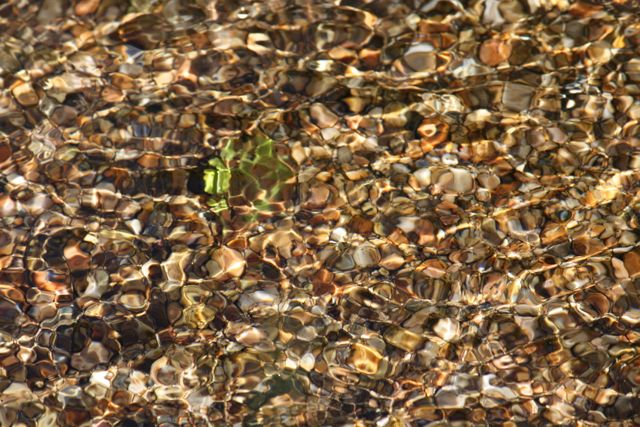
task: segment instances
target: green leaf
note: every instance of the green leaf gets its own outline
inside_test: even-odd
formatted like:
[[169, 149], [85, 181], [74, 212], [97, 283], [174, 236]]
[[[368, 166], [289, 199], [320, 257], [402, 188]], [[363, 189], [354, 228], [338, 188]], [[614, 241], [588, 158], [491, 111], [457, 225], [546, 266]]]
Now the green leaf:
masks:
[[208, 169], [204, 171], [204, 191], [209, 194], [216, 194], [216, 180], [217, 172], [214, 170]]
[[226, 199], [216, 200], [214, 198], [210, 198], [207, 202], [207, 204], [211, 207], [214, 212], [220, 212], [225, 210], [228, 209], [228, 205]]
[[205, 186], [204, 191], [209, 194], [217, 194], [226, 193], [229, 189], [231, 177], [231, 170], [218, 158], [213, 158], [207, 163], [215, 169], [206, 169], [204, 172], [204, 176]]
[[266, 139], [259, 143], [256, 149], [256, 156], [259, 162], [261, 158], [272, 159], [273, 157], [273, 149], [274, 141], [270, 139]]
[[229, 190], [231, 178], [231, 172], [228, 168], [224, 170], [220, 170], [218, 175], [217, 192], [219, 194], [228, 192]]
[[[237, 138], [226, 138], [221, 145], [220, 156], [209, 159], [208, 164], [210, 168], [204, 170], [205, 192], [214, 196], [207, 201], [210, 207], [217, 212], [228, 209], [227, 200], [231, 192], [248, 189], [251, 194], [261, 194], [264, 200], [253, 200], [254, 216], [260, 212], [269, 211], [274, 198], [277, 198], [282, 191], [287, 182], [294, 174], [288, 164], [278, 154], [273, 140], [263, 135], [258, 135], [241, 144]], [[233, 178], [233, 189], [231, 186]]]

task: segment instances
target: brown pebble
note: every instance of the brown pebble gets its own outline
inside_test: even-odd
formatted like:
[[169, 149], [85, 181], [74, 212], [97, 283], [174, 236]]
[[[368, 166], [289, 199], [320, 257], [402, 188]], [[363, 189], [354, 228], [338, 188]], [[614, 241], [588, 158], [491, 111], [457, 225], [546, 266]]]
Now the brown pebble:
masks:
[[509, 43], [505, 41], [497, 39], [490, 39], [482, 43], [479, 50], [479, 57], [482, 62], [490, 66], [495, 66], [505, 61], [507, 61], [511, 53], [511, 47]]
[[349, 224], [349, 228], [354, 232], [364, 236], [368, 235], [373, 231], [374, 223], [370, 220], [360, 215], [356, 215], [350, 220]]
[[380, 261], [379, 265], [384, 268], [388, 270], [396, 270], [402, 266], [405, 262], [404, 258], [397, 254], [392, 254], [385, 257]]
[[76, 5], [74, 9], [76, 15], [81, 16], [94, 13], [98, 8], [100, 4], [100, 0], [80, 0]]
[[357, 343], [352, 346], [351, 355], [348, 362], [359, 372], [366, 375], [374, 375], [378, 370], [383, 356], [376, 350], [370, 347]]
[[640, 274], [640, 250], [636, 249], [625, 254], [623, 259], [624, 261], [624, 266], [630, 277], [633, 277]]
[[23, 83], [13, 88], [12, 92], [18, 103], [19, 103], [23, 106], [28, 107], [33, 106], [38, 104], [39, 100], [38, 96], [33, 87], [30, 83]]
[[436, 259], [432, 259], [426, 261], [419, 266], [418, 269], [423, 270], [425, 274], [433, 278], [439, 278], [443, 277], [446, 273], [446, 265], [441, 261]]
[[11, 157], [12, 151], [10, 145], [7, 143], [0, 143], [0, 163], [2, 163]]
[[122, 90], [133, 89], [135, 86], [135, 80], [128, 75], [120, 73], [114, 73], [111, 77], [111, 83], [117, 88]]

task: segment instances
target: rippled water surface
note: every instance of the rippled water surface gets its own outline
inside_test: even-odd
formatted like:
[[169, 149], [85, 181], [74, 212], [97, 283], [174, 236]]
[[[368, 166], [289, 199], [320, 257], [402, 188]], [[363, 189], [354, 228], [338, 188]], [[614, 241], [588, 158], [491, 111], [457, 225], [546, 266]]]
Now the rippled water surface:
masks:
[[503, 0], [268, 0], [264, 1], [168, 0], [0, 0], [0, 426], [372, 426], [519, 425], [631, 426], [640, 424], [640, 101], [640, 8], [635, 1]]

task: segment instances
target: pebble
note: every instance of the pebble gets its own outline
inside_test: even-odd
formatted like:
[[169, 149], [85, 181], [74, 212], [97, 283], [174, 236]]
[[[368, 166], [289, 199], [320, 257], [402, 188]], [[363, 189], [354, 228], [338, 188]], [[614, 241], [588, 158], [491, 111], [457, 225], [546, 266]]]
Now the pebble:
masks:
[[334, 126], [340, 118], [325, 106], [322, 104], [316, 103], [311, 105], [310, 110], [310, 114], [315, 123], [321, 128], [328, 128]]
[[352, 257], [357, 265], [362, 268], [372, 267], [378, 264], [380, 260], [380, 256], [379, 252], [375, 246], [368, 244], [364, 244], [356, 247]]
[[431, 172], [429, 168], [422, 168], [417, 170], [413, 173], [419, 185], [424, 188], [425, 187], [429, 186], [431, 183]]
[[36, 106], [39, 102], [39, 97], [30, 83], [21, 83], [12, 89], [12, 92], [18, 103], [26, 107]]
[[436, 334], [441, 338], [446, 341], [452, 341], [459, 338], [460, 330], [460, 323], [453, 319], [445, 319], [447, 318], [438, 320], [433, 329]]
[[90, 14], [95, 13], [100, 5], [100, 0], [82, 0], [75, 4], [75, 15], [82, 16]]
[[496, 66], [508, 60], [511, 53], [511, 48], [508, 42], [497, 39], [489, 39], [481, 44], [479, 52], [479, 57], [482, 62], [490, 66]]

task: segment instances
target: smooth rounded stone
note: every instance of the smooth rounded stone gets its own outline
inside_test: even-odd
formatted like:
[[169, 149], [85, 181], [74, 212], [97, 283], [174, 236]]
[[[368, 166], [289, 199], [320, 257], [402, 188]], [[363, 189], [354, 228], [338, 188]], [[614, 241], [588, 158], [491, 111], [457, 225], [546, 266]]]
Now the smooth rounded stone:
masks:
[[421, 43], [412, 46], [406, 51], [403, 57], [405, 62], [413, 71], [420, 72], [429, 72], [435, 70], [437, 61], [436, 58], [436, 53], [433, 45], [426, 43]]
[[265, 332], [255, 327], [250, 327], [239, 334], [236, 338], [237, 341], [242, 344], [249, 347], [256, 345], [262, 341], [266, 340], [267, 336]]
[[420, 269], [422, 269], [427, 276], [437, 279], [442, 278], [446, 273], [447, 267], [443, 261], [436, 259], [431, 259], [426, 261], [420, 265]]
[[460, 168], [450, 168], [439, 173], [436, 178], [432, 174], [432, 178], [439, 187], [446, 192], [458, 194], [467, 194], [473, 191], [475, 186], [474, 176], [467, 170]]
[[311, 326], [305, 326], [299, 330], [297, 334], [297, 338], [303, 341], [307, 341], [308, 342], [314, 340], [318, 335], [317, 331]]
[[20, 349], [16, 355], [17, 359], [18, 359], [23, 363], [32, 363], [36, 361], [37, 359], [37, 355], [33, 349], [23, 348], [21, 349]]
[[63, 253], [66, 260], [69, 266], [73, 270], [84, 270], [90, 268], [90, 256], [86, 253], [80, 249], [79, 245], [75, 244], [65, 246]]
[[332, 127], [336, 125], [339, 119], [339, 117], [328, 108], [322, 104], [318, 103], [315, 103], [310, 106], [310, 115], [316, 125], [321, 128], [327, 128]]
[[343, 253], [335, 264], [334, 267], [339, 270], [343, 271], [347, 271], [352, 270], [355, 268], [356, 264], [352, 255], [352, 254], [351, 254], [347, 252]]
[[628, 324], [629, 324], [635, 327], [639, 324], [640, 324], [640, 309], [634, 308], [632, 308], [628, 310], [621, 316], [621, 320]]
[[275, 344], [265, 330], [255, 327], [249, 327], [236, 336], [236, 341], [246, 347], [252, 348], [262, 352], [267, 352], [275, 350]]
[[[201, 304], [194, 304], [184, 309], [182, 313], [184, 322], [189, 328], [202, 329], [206, 327], [215, 317], [217, 311], [212, 307]], [[175, 310], [175, 315], [179, 317], [180, 311], [179, 313], [180, 308], [176, 305], [170, 306], [168, 312], [172, 315], [171, 311]]]
[[425, 117], [417, 128], [417, 132], [421, 139], [421, 147], [424, 152], [429, 152], [436, 147], [449, 139], [449, 125], [445, 122], [438, 118], [430, 117]]
[[172, 365], [168, 357], [163, 356], [153, 362], [150, 369], [149, 373], [151, 378], [155, 383], [165, 385], [174, 385], [178, 383], [179, 377], [179, 373], [177, 369]]
[[181, 293], [182, 297], [181, 300], [181, 304], [188, 306], [201, 303], [207, 300], [211, 293], [211, 292], [205, 289], [200, 286], [192, 285], [187, 285], [181, 288]]
[[632, 232], [630, 231], [626, 231], [621, 234], [621, 235], [619, 239], [620, 244], [626, 246], [631, 246], [635, 245], [638, 241], [638, 236]]
[[416, 179], [418, 183], [421, 187], [426, 187], [430, 185], [431, 183], [431, 170], [428, 168], [422, 168], [413, 172], [413, 174]]
[[18, 211], [17, 210], [18, 207], [15, 201], [8, 195], [3, 195], [5, 196], [0, 196], [0, 214], [3, 217], [11, 217], [16, 215]]
[[306, 202], [310, 207], [315, 208], [321, 208], [325, 206], [328, 202], [331, 192], [329, 187], [325, 185], [319, 185], [310, 188], [310, 195]]
[[109, 286], [109, 274], [105, 270], [101, 269], [95, 269], [90, 272], [87, 277], [87, 286], [83, 294], [84, 297], [100, 298], [102, 294], [108, 290]]
[[415, 202], [408, 198], [402, 197], [394, 198], [393, 203], [386, 212], [394, 212], [401, 215], [405, 216], [409, 216], [415, 214], [416, 210]]
[[30, 83], [21, 83], [12, 89], [12, 93], [15, 98], [20, 105], [27, 107], [36, 106], [39, 102], [39, 98], [33, 87]]
[[361, 97], [348, 97], [342, 100], [349, 108], [352, 112], [357, 114], [362, 113], [365, 109], [370, 103], [369, 99]]
[[636, 249], [626, 253], [623, 258], [624, 262], [624, 266], [630, 277], [634, 277], [640, 273], [640, 250]]
[[510, 82], [506, 82], [504, 86], [502, 97], [502, 102], [507, 109], [518, 112], [524, 111], [529, 109], [532, 97], [535, 92], [536, 88], [525, 84]]
[[147, 304], [147, 300], [144, 294], [137, 292], [129, 292], [122, 295], [118, 298], [119, 303], [123, 305], [126, 308], [133, 311], [139, 311], [144, 309]]
[[380, 259], [380, 254], [377, 248], [370, 244], [364, 244], [356, 247], [353, 254], [353, 258], [357, 266], [361, 268], [365, 268], [375, 266], [379, 263]]
[[611, 47], [607, 42], [603, 41], [597, 41], [590, 44], [587, 48], [587, 53], [589, 57], [594, 63], [599, 64], [604, 64], [610, 61], [612, 57], [612, 51]]
[[407, 175], [410, 173], [410, 169], [405, 165], [401, 163], [394, 163], [391, 167], [392, 172], [397, 175], [402, 176]]
[[365, 375], [376, 375], [379, 371], [383, 358], [382, 354], [373, 348], [362, 344], [356, 343], [351, 346], [351, 351], [349, 356], [348, 363], [358, 372]]
[[321, 134], [323, 139], [327, 141], [329, 141], [335, 139], [341, 135], [340, 130], [336, 129], [337, 128], [329, 127], [331, 128], [327, 128], [321, 129], [320, 134]]
[[468, 128], [473, 129], [477, 129], [484, 128], [487, 123], [495, 120], [495, 115], [488, 110], [483, 108], [472, 111], [466, 115], [464, 125]]
[[347, 230], [343, 227], [336, 227], [331, 233], [331, 239], [339, 242], [344, 241], [347, 235]]
[[511, 53], [511, 45], [506, 41], [494, 38], [487, 40], [480, 45], [479, 52], [479, 59], [484, 63], [490, 66], [495, 66], [508, 60]]
[[459, 322], [454, 319], [444, 318], [439, 320], [434, 326], [433, 329], [436, 334], [437, 335], [444, 340], [450, 342], [456, 340], [460, 335], [460, 326]]
[[268, 34], [262, 33], [250, 33], [247, 37], [247, 48], [261, 55], [269, 54], [274, 49], [272, 41]]
[[477, 141], [472, 144], [471, 145], [473, 155], [472, 160], [477, 163], [481, 162], [488, 161], [496, 157], [497, 153], [496, 147], [494, 142], [489, 140], [482, 141]]
[[614, 270], [615, 277], [618, 279], [624, 279], [629, 278], [629, 274], [625, 267], [624, 261], [618, 258], [614, 257], [611, 259], [611, 263]]
[[465, 406], [466, 398], [465, 394], [453, 386], [445, 386], [438, 391], [435, 396], [435, 400], [437, 405], [442, 408], [464, 408]]
[[228, 277], [236, 278], [242, 276], [245, 270], [246, 262], [241, 253], [235, 250], [225, 246], [214, 250], [211, 261], [207, 263], [207, 268], [212, 276], [221, 279]]
[[415, 351], [424, 343], [425, 338], [409, 330], [399, 327], [391, 327], [385, 332], [384, 337], [386, 341], [392, 345], [408, 352]]
[[51, 120], [58, 125], [68, 125], [73, 123], [78, 116], [78, 112], [74, 108], [67, 106], [62, 106], [55, 109], [51, 116]]
[[31, 273], [32, 279], [37, 288], [46, 291], [64, 294], [68, 292], [69, 288], [69, 277], [65, 274], [57, 273], [51, 270], [46, 270], [44, 271], [35, 271]]
[[481, 387], [483, 395], [492, 398], [506, 400], [513, 400], [518, 398], [518, 395], [512, 390], [508, 387], [498, 387], [492, 384], [498, 380], [494, 374], [482, 375]]
[[357, 216], [352, 217], [348, 225], [349, 229], [350, 230], [355, 233], [365, 236], [369, 235], [374, 229], [374, 224], [371, 220], [360, 215], [355, 215]]
[[405, 217], [403, 216], [398, 218], [398, 222], [396, 226], [405, 233], [410, 233], [416, 230], [417, 225], [419, 218], [415, 216]]
[[597, 292], [592, 292], [587, 295], [583, 300], [583, 302], [590, 310], [595, 312], [598, 318], [602, 316], [609, 312], [610, 306], [610, 302], [604, 294]]
[[185, 391], [183, 387], [179, 385], [172, 385], [168, 386], [158, 386], [153, 389], [152, 395], [154, 400], [162, 404], [166, 404], [169, 402], [174, 402], [180, 400], [184, 398]]
[[544, 413], [543, 417], [551, 423], [555, 425], [565, 425], [570, 424], [575, 415], [575, 411], [573, 406], [563, 402], [559, 402], [556, 404], [550, 405]]
[[178, 125], [181, 128], [188, 128], [192, 127], [196, 125], [196, 116], [193, 114], [185, 114], [181, 115], [179, 120]]
[[491, 192], [488, 190], [483, 188], [479, 188], [476, 192], [476, 197], [479, 201], [483, 202], [487, 202], [491, 200]]
[[234, 97], [228, 97], [223, 99], [222, 99], [214, 104], [213, 111], [217, 114], [224, 116], [235, 116], [242, 115], [247, 112], [248, 107], [246, 103], [242, 98]]
[[406, 114], [406, 106], [400, 103], [395, 102], [391, 102], [384, 107], [382, 116], [385, 127], [401, 128], [405, 125], [407, 121]]
[[299, 366], [303, 369], [309, 372], [313, 369], [316, 363], [316, 361], [315, 356], [311, 353], [305, 353], [300, 359]]
[[494, 174], [484, 173], [480, 173], [477, 178], [479, 184], [483, 187], [490, 190], [494, 190], [496, 188], [500, 185], [500, 178]]
[[260, 307], [272, 307], [276, 305], [279, 301], [278, 294], [273, 290], [267, 291], [259, 291], [248, 293], [243, 293], [238, 300], [238, 304], [241, 310], [245, 311], [249, 311], [253, 308]]
[[100, 0], [81, 0], [76, 3], [74, 10], [75, 14], [79, 16], [82, 16], [90, 14], [95, 13], [98, 8], [100, 4]]
[[396, 270], [403, 266], [406, 260], [400, 255], [394, 253], [387, 256], [382, 259], [379, 264], [382, 267], [388, 270]]

